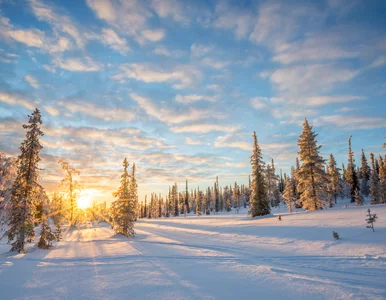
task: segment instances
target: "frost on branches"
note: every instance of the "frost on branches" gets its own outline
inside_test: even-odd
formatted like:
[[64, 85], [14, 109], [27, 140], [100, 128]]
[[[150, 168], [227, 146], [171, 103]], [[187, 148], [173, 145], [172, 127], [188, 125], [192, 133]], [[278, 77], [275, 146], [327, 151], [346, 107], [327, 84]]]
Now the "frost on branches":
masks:
[[14, 158], [7, 157], [5, 153], [0, 152], [0, 218], [1, 226], [6, 225], [5, 224], [9, 217], [9, 201], [11, 197], [12, 191], [12, 186], [16, 177], [16, 166]]
[[42, 124], [40, 112], [37, 108], [29, 117], [29, 122], [22, 127], [27, 130], [26, 138], [22, 143], [20, 147], [21, 153], [18, 157], [16, 163], [18, 167], [16, 179], [12, 187], [11, 196], [9, 202], [10, 215], [9, 224], [9, 228], [5, 234], [8, 238], [8, 242], [12, 245], [11, 251], [16, 251], [20, 252], [25, 250], [25, 242], [33, 242], [35, 235], [34, 228], [36, 207], [41, 196], [42, 188], [38, 183], [39, 173], [38, 164], [40, 160], [40, 152], [43, 148], [40, 143], [39, 138], [43, 133], [40, 129], [40, 125]]
[[302, 133], [299, 138], [298, 145], [300, 149], [299, 154], [302, 164], [297, 174], [298, 184], [298, 190], [300, 194], [300, 198], [299, 201], [307, 211], [322, 209], [326, 205], [325, 192], [327, 180], [324, 168], [324, 160], [319, 153], [321, 146], [317, 146], [317, 142], [316, 139], [317, 135], [313, 130], [312, 126], [309, 125], [307, 119], [304, 120]]
[[126, 157], [123, 162], [124, 171], [121, 177], [121, 185], [118, 191], [114, 194], [118, 199], [112, 203], [111, 208], [111, 212], [113, 224], [113, 227], [116, 233], [129, 237], [135, 235], [134, 227], [134, 223], [136, 216], [136, 210], [137, 188], [135, 181], [135, 167], [133, 164], [133, 171], [131, 177], [128, 172], [128, 168], [129, 164]]
[[270, 208], [268, 199], [266, 182], [264, 176], [264, 163], [262, 158], [261, 150], [258, 143], [255, 131], [253, 135], [254, 142], [253, 151], [251, 158], [252, 173], [251, 176], [252, 178], [251, 187], [250, 206], [249, 213], [253, 217], [266, 215], [270, 213]]

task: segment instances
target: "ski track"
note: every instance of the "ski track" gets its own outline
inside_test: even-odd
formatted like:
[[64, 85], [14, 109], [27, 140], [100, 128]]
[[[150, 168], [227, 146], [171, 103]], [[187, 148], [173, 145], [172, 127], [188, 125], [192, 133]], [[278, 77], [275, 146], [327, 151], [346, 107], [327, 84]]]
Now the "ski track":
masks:
[[[241, 216], [218, 216], [198, 218], [177, 218], [139, 221], [136, 225], [137, 237], [130, 239], [116, 236], [107, 224], [88, 224], [79, 229], [73, 229], [66, 233], [63, 240], [50, 251], [39, 250], [32, 247], [27, 254], [15, 254], [5, 253], [0, 256], [0, 299], [249, 299], [257, 297], [264, 299], [386, 299], [386, 247], [385, 242], [386, 222], [377, 224], [377, 235], [361, 229], [351, 230], [355, 210], [332, 211], [321, 213], [285, 216], [286, 228], [273, 217], [259, 220], [251, 220]], [[334, 222], [344, 234], [346, 240], [333, 241], [330, 237], [331, 228], [322, 228]], [[325, 214], [334, 215], [335, 219], [326, 221]], [[386, 205], [379, 210], [385, 217]], [[311, 219], [315, 222], [303, 227], [304, 221], [309, 223]], [[327, 233], [330, 238], [324, 238], [324, 229]], [[322, 233], [316, 235], [314, 231]]]

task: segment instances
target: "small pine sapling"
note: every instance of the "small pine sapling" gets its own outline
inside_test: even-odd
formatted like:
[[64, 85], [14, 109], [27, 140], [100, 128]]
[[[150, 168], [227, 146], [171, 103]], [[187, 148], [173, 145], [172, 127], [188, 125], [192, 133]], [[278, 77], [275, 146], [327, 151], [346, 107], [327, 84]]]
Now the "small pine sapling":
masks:
[[281, 221], [282, 219], [280, 213], [278, 216], [278, 221]]
[[333, 237], [337, 240], [339, 240], [339, 234], [337, 232], [333, 231]]
[[370, 228], [374, 231], [372, 232], [376, 231], [374, 229], [374, 223], [378, 218], [376, 214], [371, 214], [371, 212], [369, 208], [368, 211], [368, 218], [366, 220], [368, 225], [365, 227]]

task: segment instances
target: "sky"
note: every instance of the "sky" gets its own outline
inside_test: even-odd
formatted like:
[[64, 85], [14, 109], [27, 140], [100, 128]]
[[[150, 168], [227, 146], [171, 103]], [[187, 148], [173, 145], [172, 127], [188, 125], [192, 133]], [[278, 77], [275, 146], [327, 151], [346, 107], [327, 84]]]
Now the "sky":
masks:
[[248, 182], [253, 130], [257, 135], [266, 161], [275, 160], [277, 171], [287, 172], [296, 159], [298, 149], [296, 144], [304, 118], [308, 119], [317, 133], [322, 155], [326, 158], [332, 152], [340, 163], [347, 161], [347, 139], [353, 134], [352, 144], [358, 163], [361, 148], [367, 153], [385, 154], [381, 147], [386, 131], [386, 1], [331, 0], [321, 1], [255, 1], [97, 0], [39, 1], [0, 0], [0, 151], [15, 157], [25, 134], [21, 126], [36, 106], [41, 110], [43, 123], [41, 174], [42, 184], [49, 191], [57, 190], [62, 176], [57, 160], [64, 158], [81, 172], [79, 180], [99, 200], [112, 199], [111, 194], [117, 187], [124, 157], [137, 166], [140, 200], [149, 192], [166, 193], [167, 187], [176, 182], [182, 186], [187, 178], [192, 188], [212, 185], [217, 175], [221, 185]]

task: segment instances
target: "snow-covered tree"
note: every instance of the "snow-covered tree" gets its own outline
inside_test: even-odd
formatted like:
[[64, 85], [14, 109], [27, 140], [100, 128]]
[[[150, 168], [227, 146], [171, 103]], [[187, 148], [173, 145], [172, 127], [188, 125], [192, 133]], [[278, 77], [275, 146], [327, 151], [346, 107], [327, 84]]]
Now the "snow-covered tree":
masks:
[[115, 195], [118, 199], [112, 203], [112, 216], [114, 224], [114, 229], [116, 233], [129, 237], [135, 235], [134, 226], [135, 216], [135, 208], [136, 200], [134, 196], [130, 190], [130, 176], [128, 172], [129, 163], [125, 157], [123, 164], [123, 173], [121, 176], [121, 185], [118, 191]]
[[269, 205], [266, 182], [264, 176], [264, 162], [262, 158], [261, 150], [258, 144], [256, 133], [254, 131], [253, 136], [254, 143], [253, 146], [253, 151], [251, 157], [252, 175], [251, 173], [252, 180], [251, 185], [251, 189], [250, 206], [249, 213], [253, 217], [266, 215], [270, 213], [270, 209]]
[[79, 191], [81, 188], [80, 184], [73, 178], [81, 173], [79, 171], [70, 166], [69, 162], [62, 159], [61, 158], [58, 162], [64, 174], [64, 178], [61, 181], [60, 186], [65, 188], [67, 195], [68, 205], [67, 203], [68, 211], [68, 216], [67, 216], [70, 226], [75, 226], [76, 224], [75, 216], [77, 205], [77, 199], [79, 195]]
[[355, 200], [356, 206], [362, 206], [364, 203], [364, 199], [362, 194], [358, 188], [355, 192]]
[[25, 250], [25, 243], [34, 241], [35, 234], [34, 228], [36, 207], [41, 196], [42, 187], [38, 184], [39, 174], [38, 164], [40, 161], [40, 152], [43, 148], [40, 143], [39, 137], [44, 136], [40, 128], [42, 123], [40, 111], [36, 109], [31, 115], [29, 115], [29, 123], [22, 126], [27, 130], [26, 138], [22, 143], [20, 147], [21, 154], [18, 157], [16, 163], [18, 167], [16, 178], [13, 184], [11, 196], [9, 202], [10, 214], [9, 227], [5, 234], [8, 238], [8, 242], [12, 245], [11, 251], [16, 251], [20, 252]]
[[56, 240], [56, 236], [55, 235], [52, 231], [50, 226], [49, 225], [48, 215], [47, 206], [48, 205], [46, 201], [45, 200], [42, 206], [43, 207], [42, 216], [42, 221], [40, 235], [39, 242], [38, 240], [37, 246], [41, 249], [48, 249], [52, 247], [52, 243]]
[[328, 190], [329, 198], [332, 203], [332, 199], [336, 205], [337, 201], [337, 197], [340, 195], [343, 188], [342, 183], [340, 177], [340, 172], [339, 174], [340, 169], [338, 168], [334, 157], [332, 153], [330, 156], [328, 167], [329, 171], [328, 176]]
[[351, 142], [352, 136], [350, 136], [348, 142], [348, 163], [346, 172], [345, 176], [346, 182], [350, 188], [350, 194], [351, 202], [355, 202], [355, 194], [356, 190], [360, 188], [356, 171], [354, 155], [353, 151], [352, 153]]
[[52, 196], [50, 206], [50, 210], [51, 210], [50, 214], [54, 223], [55, 227], [56, 227], [55, 234], [57, 240], [60, 241], [62, 237], [62, 226], [64, 219], [64, 209], [65, 211], [62, 195], [58, 193], [54, 193]]
[[188, 184], [188, 180], [186, 180], [186, 185], [184, 201], [184, 209], [185, 213], [190, 213], [189, 197]]
[[374, 154], [372, 153], [371, 152], [370, 157], [372, 167], [370, 181], [369, 185], [370, 187], [370, 192], [371, 204], [380, 204], [379, 181], [378, 175], [376, 170]]
[[4, 225], [8, 220], [10, 215], [9, 206], [8, 204], [11, 197], [12, 191], [12, 186], [15, 180], [16, 176], [17, 166], [14, 158], [7, 157], [5, 153], [0, 152], [0, 225]]
[[362, 150], [361, 163], [360, 172], [359, 172], [361, 180], [360, 186], [360, 190], [365, 197], [369, 196], [369, 182], [371, 174], [371, 170], [367, 162], [367, 160], [363, 148]]
[[296, 195], [294, 192], [293, 185], [292, 181], [288, 175], [286, 178], [284, 191], [283, 192], [283, 197], [286, 204], [288, 208], [290, 213], [292, 213], [293, 209], [293, 204], [295, 203], [296, 199]]
[[303, 124], [303, 130], [298, 140], [299, 152], [300, 160], [302, 164], [297, 174], [298, 186], [298, 190], [300, 193], [300, 197], [299, 201], [301, 202], [303, 207], [307, 210], [316, 210], [321, 209], [326, 205], [325, 196], [325, 189], [327, 181], [324, 169], [324, 159], [319, 154], [321, 146], [318, 146], [316, 140], [317, 134], [313, 131], [313, 127], [309, 125], [309, 124], [306, 118]]
[[385, 162], [381, 156], [379, 158], [379, 199], [380, 203], [386, 203], [386, 161]]

